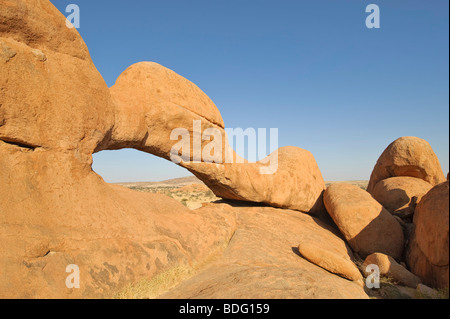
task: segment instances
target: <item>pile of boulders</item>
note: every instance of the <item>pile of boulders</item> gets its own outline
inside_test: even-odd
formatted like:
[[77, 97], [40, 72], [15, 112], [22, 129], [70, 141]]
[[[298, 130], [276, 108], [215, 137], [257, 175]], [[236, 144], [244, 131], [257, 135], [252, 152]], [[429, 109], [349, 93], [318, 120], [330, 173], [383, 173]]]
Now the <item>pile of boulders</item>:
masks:
[[402, 137], [390, 144], [378, 160], [371, 176], [368, 187], [368, 192], [394, 216], [395, 216], [404, 229], [405, 239], [405, 252], [400, 260], [405, 262], [409, 269], [420, 278], [426, 284], [436, 288], [449, 287], [449, 181], [445, 178], [438, 159], [428, 142], [416, 137]]
[[[425, 141], [416, 137], [402, 137], [390, 144], [377, 161], [366, 191], [354, 185], [342, 183], [329, 185], [324, 194], [325, 208], [356, 255], [365, 260], [361, 269], [363, 273], [368, 265], [375, 264], [379, 266], [381, 274], [391, 277], [402, 284], [414, 288], [423, 283], [434, 288], [449, 288], [449, 182], [445, 178], [438, 160], [430, 145]], [[310, 259], [308, 251], [302, 249], [306, 258]], [[324, 263], [316, 262], [319, 266]]]

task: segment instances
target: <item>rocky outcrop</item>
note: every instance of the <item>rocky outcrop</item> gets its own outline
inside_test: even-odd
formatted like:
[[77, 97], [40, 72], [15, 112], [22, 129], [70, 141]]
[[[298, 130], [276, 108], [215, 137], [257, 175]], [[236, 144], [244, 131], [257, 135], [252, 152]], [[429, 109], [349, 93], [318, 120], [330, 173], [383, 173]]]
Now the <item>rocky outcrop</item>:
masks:
[[298, 243], [313, 243], [324, 251], [337, 256], [347, 264], [352, 259], [352, 255], [344, 241], [339, 237], [335, 230], [314, 217], [304, 214], [300, 214], [296, 211], [266, 207], [239, 207], [226, 204], [208, 204], [208, 207], [219, 207], [225, 211], [233, 211], [236, 215], [237, 224], [235, 232], [228, 246], [222, 256], [218, 257], [213, 263], [190, 278], [158, 297], [164, 299], [179, 298], [198, 299], [222, 298], [227, 299], [269, 299], [273, 298], [288, 299], [357, 298], [364, 299], [369, 298], [359, 283], [342, 278], [299, 256], [297, 249]]
[[410, 218], [414, 213], [417, 204], [424, 194], [425, 195], [433, 186], [421, 179], [410, 177], [402, 177], [391, 177], [378, 182], [371, 193], [374, 198], [386, 209], [393, 214], [403, 218]]
[[449, 261], [449, 183], [448, 181], [435, 187], [426, 194], [418, 205], [414, 219], [414, 223], [416, 227], [415, 232], [419, 239], [418, 243], [421, 249], [430, 261], [432, 263], [438, 266], [448, 265]]
[[[174, 72], [160, 65], [150, 62], [142, 62], [131, 66], [119, 76], [111, 91], [115, 107], [115, 123], [110, 135], [107, 136], [97, 150], [131, 147], [171, 160], [176, 159], [178, 164], [186, 168], [205, 183], [217, 196], [228, 199], [263, 203], [277, 207], [293, 209], [319, 216], [324, 214], [322, 195], [325, 188], [325, 183], [313, 155], [308, 151], [295, 147], [284, 147], [270, 154], [267, 158], [255, 163], [249, 163], [234, 152], [229, 143], [220, 114], [213, 102], [195, 85]], [[176, 144], [183, 141], [178, 134], [186, 133], [187, 138], [185, 146], [174, 157], [173, 148]]]
[[[150, 278], [173, 267], [187, 267], [203, 260], [226, 244], [234, 231], [234, 218], [210, 209], [193, 212], [166, 196], [140, 193], [104, 183], [100, 177], [81, 166], [78, 159], [69, 153], [37, 150], [33, 152], [7, 143], [0, 142], [0, 182], [9, 188], [0, 188], [0, 239], [2, 243], [0, 250], [0, 298], [91, 298], [110, 297], [123, 287], [131, 283]], [[66, 284], [66, 266], [77, 265], [80, 271], [80, 289], [67, 289]]]
[[375, 252], [381, 252], [391, 256], [399, 260], [403, 252], [404, 238], [402, 229], [400, 225], [394, 217], [365, 191], [355, 185], [340, 183], [336, 183], [327, 188], [324, 195], [324, 201], [326, 209], [353, 250], [359, 254], [363, 258]]
[[427, 285], [437, 288], [449, 287], [449, 182], [447, 181], [432, 188], [422, 199], [418, 205], [415, 212], [414, 219], [415, 231], [409, 244], [406, 256], [406, 260], [412, 272], [421, 278]]
[[[234, 231], [234, 217], [212, 209], [192, 212], [174, 200], [161, 195], [143, 194], [107, 184], [91, 170], [92, 154], [110, 133], [115, 123], [113, 102], [108, 88], [90, 59], [87, 48], [76, 30], [65, 28], [65, 18], [50, 2], [34, 0], [26, 1], [12, 0], [1, 3], [0, 18], [0, 241], [0, 298], [93, 298], [108, 297], [126, 285], [155, 275], [176, 266], [186, 266], [207, 259], [213, 252], [226, 244]], [[69, 289], [66, 285], [67, 265], [78, 265], [80, 273], [80, 288]]]
[[[174, 72], [155, 63], [139, 63], [128, 68], [109, 90], [91, 60], [87, 47], [75, 29], [65, 28], [66, 19], [50, 2], [43, 0], [0, 0], [0, 169], [0, 298], [96, 298], [117, 296], [130, 287], [180, 269], [194, 276], [159, 297], [167, 298], [366, 298], [352, 252], [336, 230], [317, 218], [299, 212], [324, 217], [324, 205], [350, 246], [363, 257], [374, 252], [381, 252], [398, 259], [403, 249], [403, 232], [396, 219], [366, 192], [355, 186], [336, 184], [326, 189], [322, 176], [312, 153], [296, 147], [282, 147], [258, 163], [250, 163], [238, 156], [231, 147], [220, 113], [212, 101], [195, 85]], [[106, 183], [92, 169], [92, 154], [101, 150], [133, 148], [174, 161], [191, 171], [220, 197], [242, 201], [234, 204], [217, 203], [192, 211], [165, 195], [140, 193]], [[414, 272], [426, 282], [438, 287], [448, 282], [448, 183], [430, 191], [417, 206], [415, 221], [416, 228], [409, 247], [408, 260]], [[439, 163], [428, 144], [414, 138], [403, 138], [393, 143], [380, 158], [371, 179], [371, 188], [390, 177], [409, 176], [422, 179], [434, 185], [441, 180]], [[67, 287], [68, 266], [76, 266], [80, 273], [80, 288]], [[256, 207], [243, 202], [257, 202], [277, 207]], [[399, 200], [383, 196], [394, 204]], [[447, 207], [442, 201], [446, 192]]]
[[380, 156], [372, 172], [368, 186], [367, 191], [372, 194], [375, 187], [379, 181], [392, 177], [401, 176], [408, 176], [421, 179], [429, 183], [434, 186], [445, 181], [445, 177], [438, 159], [433, 150], [428, 142], [417, 137], [401, 137], [389, 145]]

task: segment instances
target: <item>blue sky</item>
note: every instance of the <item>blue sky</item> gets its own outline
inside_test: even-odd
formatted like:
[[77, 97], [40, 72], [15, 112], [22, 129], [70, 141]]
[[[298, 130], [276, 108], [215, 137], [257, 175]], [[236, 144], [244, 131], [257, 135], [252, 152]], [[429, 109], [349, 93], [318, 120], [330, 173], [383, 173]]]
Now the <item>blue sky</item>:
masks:
[[[53, 4], [64, 14], [67, 5], [73, 3], [80, 7], [81, 15], [79, 31], [89, 48], [93, 61], [109, 86], [113, 85], [117, 77], [130, 65], [142, 61], [154, 61], [171, 69], [198, 85], [218, 106], [227, 127], [279, 128], [279, 146], [293, 145], [309, 150], [316, 158], [325, 180], [345, 180], [368, 179], [376, 161], [388, 144], [402, 136], [418, 136], [428, 141], [438, 155], [445, 174], [449, 169], [449, 22], [448, 18], [449, 4], [447, 0], [420, 1], [412, 0], [341, 0], [238, 0], [200, 0], [122, 1], [52, 0]], [[133, 150], [103, 151], [94, 155], [94, 170], [109, 182], [134, 181], [155, 181], [190, 175], [187, 171], [166, 160]], [[381, 29], [369, 29], [365, 27], [366, 5], [376, 3], [381, 10]]]

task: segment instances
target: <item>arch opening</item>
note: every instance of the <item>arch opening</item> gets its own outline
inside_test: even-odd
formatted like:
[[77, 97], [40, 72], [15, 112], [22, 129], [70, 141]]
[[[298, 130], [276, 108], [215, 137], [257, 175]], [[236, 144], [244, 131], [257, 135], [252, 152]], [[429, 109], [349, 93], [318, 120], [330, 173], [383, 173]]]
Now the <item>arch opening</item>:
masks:
[[93, 171], [102, 177], [107, 183], [116, 184], [138, 191], [143, 192], [163, 194], [180, 202], [187, 207], [191, 209], [196, 209], [201, 207], [205, 203], [211, 202], [219, 200], [207, 186], [186, 169], [172, 162], [154, 155], [133, 149], [126, 149], [116, 150], [106, 150], [93, 154], [93, 162], [92, 167]]

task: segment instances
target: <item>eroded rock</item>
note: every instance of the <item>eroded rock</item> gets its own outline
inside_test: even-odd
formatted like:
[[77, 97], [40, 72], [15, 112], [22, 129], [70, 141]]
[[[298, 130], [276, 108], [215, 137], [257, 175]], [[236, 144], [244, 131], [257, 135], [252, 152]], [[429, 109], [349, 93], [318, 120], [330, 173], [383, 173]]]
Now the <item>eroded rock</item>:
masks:
[[412, 272], [421, 278], [425, 284], [435, 288], [448, 288], [449, 284], [449, 182], [447, 181], [432, 188], [422, 199], [418, 205], [414, 217], [415, 230], [409, 243], [406, 255], [406, 260]]
[[432, 185], [419, 178], [399, 176], [401, 177], [391, 177], [378, 182], [373, 190], [371, 194], [383, 207], [393, 214], [403, 218], [410, 218], [414, 213], [417, 204], [420, 200], [432, 187]]
[[[195, 85], [169, 69], [152, 62], [141, 62], [130, 67], [120, 75], [111, 91], [115, 107], [115, 122], [112, 132], [96, 150], [131, 147], [171, 160], [172, 150], [179, 138], [178, 132], [186, 132], [188, 141], [186, 148], [181, 150], [187, 153], [178, 164], [186, 168], [205, 183], [218, 197], [229, 199], [263, 203], [277, 207], [293, 209], [319, 216], [324, 214], [322, 199], [325, 183], [313, 155], [308, 151], [295, 147], [282, 147], [266, 158], [256, 163], [249, 163], [236, 154], [229, 144], [220, 113], [212, 101]], [[213, 138], [202, 138], [208, 130], [214, 130]], [[212, 151], [208, 146], [212, 141], [216, 141], [218, 146]], [[269, 173], [261, 173], [265, 170], [270, 170], [271, 165], [276, 165], [275, 169]], [[205, 154], [214, 154], [213, 158], [205, 158]]]
[[[161, 195], [143, 194], [105, 183], [91, 168], [93, 152], [111, 131], [114, 124], [114, 106], [107, 86], [93, 64], [83, 41], [75, 29], [68, 29], [65, 25], [66, 18], [48, 1], [29, 0], [2, 1], [0, 13], [0, 56], [10, 59], [0, 66], [0, 240], [0, 298], [94, 298], [109, 297], [125, 286], [177, 266], [188, 267], [209, 257], [212, 252], [226, 245], [234, 230], [234, 217], [212, 209], [192, 212], [176, 201]], [[68, 265], [77, 265], [80, 271], [80, 289], [69, 289], [66, 285]]]
[[408, 136], [397, 139], [386, 148], [379, 158], [372, 172], [367, 189], [368, 193], [372, 193], [374, 188], [379, 181], [392, 177], [401, 176], [408, 176], [422, 179], [433, 186], [445, 181], [445, 177], [438, 159], [436, 155], [428, 142], [417, 137]]

